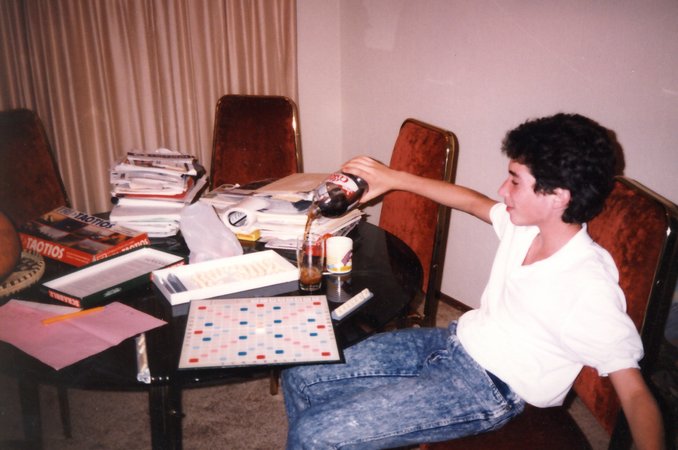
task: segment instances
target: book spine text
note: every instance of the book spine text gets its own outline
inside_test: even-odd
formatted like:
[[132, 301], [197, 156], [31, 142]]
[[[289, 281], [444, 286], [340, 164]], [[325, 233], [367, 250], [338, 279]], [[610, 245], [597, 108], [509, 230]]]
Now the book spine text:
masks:
[[48, 296], [54, 299], [76, 307], [81, 308], [82, 307], [80, 299], [57, 292], [52, 290], [53, 289], [48, 289]]
[[101, 260], [114, 255], [139, 247], [150, 245], [150, 241], [146, 233], [137, 236], [131, 240], [125, 241], [123, 245], [117, 246], [106, 251], [100, 253], [94, 256], [93, 261]]

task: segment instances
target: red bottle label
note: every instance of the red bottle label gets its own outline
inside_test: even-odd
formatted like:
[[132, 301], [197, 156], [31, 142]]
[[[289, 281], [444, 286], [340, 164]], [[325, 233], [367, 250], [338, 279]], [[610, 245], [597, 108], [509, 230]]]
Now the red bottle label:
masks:
[[346, 194], [347, 198], [351, 198], [359, 189], [359, 187], [355, 181], [351, 178], [344, 174], [339, 172], [335, 172], [328, 177], [327, 182], [335, 184], [340, 187], [345, 194]]

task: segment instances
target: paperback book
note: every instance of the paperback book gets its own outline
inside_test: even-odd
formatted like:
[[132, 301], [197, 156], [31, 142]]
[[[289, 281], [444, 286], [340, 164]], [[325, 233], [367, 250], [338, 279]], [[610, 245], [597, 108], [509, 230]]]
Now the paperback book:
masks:
[[59, 207], [35, 219], [28, 221], [19, 228], [19, 235], [24, 249], [36, 252], [46, 257], [79, 267], [137, 247], [145, 246], [151, 244], [147, 233], [139, 232], [117, 225], [105, 219], [87, 214], [67, 207]]

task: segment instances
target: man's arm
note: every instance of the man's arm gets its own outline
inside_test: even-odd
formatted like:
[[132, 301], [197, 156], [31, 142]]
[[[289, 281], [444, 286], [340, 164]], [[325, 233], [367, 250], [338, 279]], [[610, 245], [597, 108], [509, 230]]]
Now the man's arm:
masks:
[[634, 368], [629, 368], [610, 373], [609, 377], [619, 398], [636, 446], [639, 450], [664, 449], [664, 428], [661, 413], [653, 396], [646, 384], [639, 370]]
[[343, 165], [342, 171], [359, 176], [369, 184], [369, 190], [360, 201], [363, 203], [382, 195], [389, 191], [398, 190], [411, 192], [428, 198], [436, 202], [473, 215], [486, 222], [490, 222], [489, 212], [492, 206], [497, 202], [474, 190], [442, 181], [421, 177], [402, 171], [393, 170], [371, 158], [364, 156], [352, 159]]

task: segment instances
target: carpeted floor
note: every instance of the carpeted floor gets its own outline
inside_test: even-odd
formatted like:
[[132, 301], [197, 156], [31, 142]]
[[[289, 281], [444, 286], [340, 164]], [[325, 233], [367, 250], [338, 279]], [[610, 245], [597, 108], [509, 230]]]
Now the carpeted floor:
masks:
[[[188, 390], [184, 392], [183, 400], [185, 417], [183, 423], [184, 448], [188, 450], [223, 449], [257, 449], [268, 450], [285, 448], [286, 423], [282, 395], [270, 396], [268, 378], [239, 384]], [[123, 450], [150, 449], [147, 395], [140, 393], [130, 393], [69, 390], [72, 426], [72, 438], [65, 438], [62, 432], [55, 389], [44, 386], [41, 393], [45, 450]], [[19, 410], [15, 381], [0, 377], [0, 450], [16, 448], [10, 441], [22, 440], [21, 420], [17, 415]], [[672, 413], [668, 423], [677, 423], [678, 393], [678, 348], [674, 352], [663, 352], [661, 366], [655, 374], [667, 407]], [[589, 438], [594, 450], [607, 448], [607, 436], [580, 403], [574, 402], [570, 410]], [[443, 325], [460, 315], [458, 310], [442, 303], [438, 314], [439, 324]]]
[[[183, 423], [184, 448], [188, 450], [223, 449], [256, 449], [267, 450], [284, 448], [286, 425], [282, 395], [271, 396], [268, 390], [268, 379], [224, 386], [187, 390], [183, 395], [185, 417]], [[63, 437], [55, 389], [47, 387], [41, 390], [44, 445], [45, 450], [132, 450], [151, 449], [147, 396], [141, 393], [69, 390], [72, 426], [72, 438]], [[0, 397], [0, 450], [15, 448], [6, 441], [22, 439], [21, 422], [14, 414], [16, 409], [9, 410], [8, 405], [16, 405], [17, 399], [3, 388]]]

